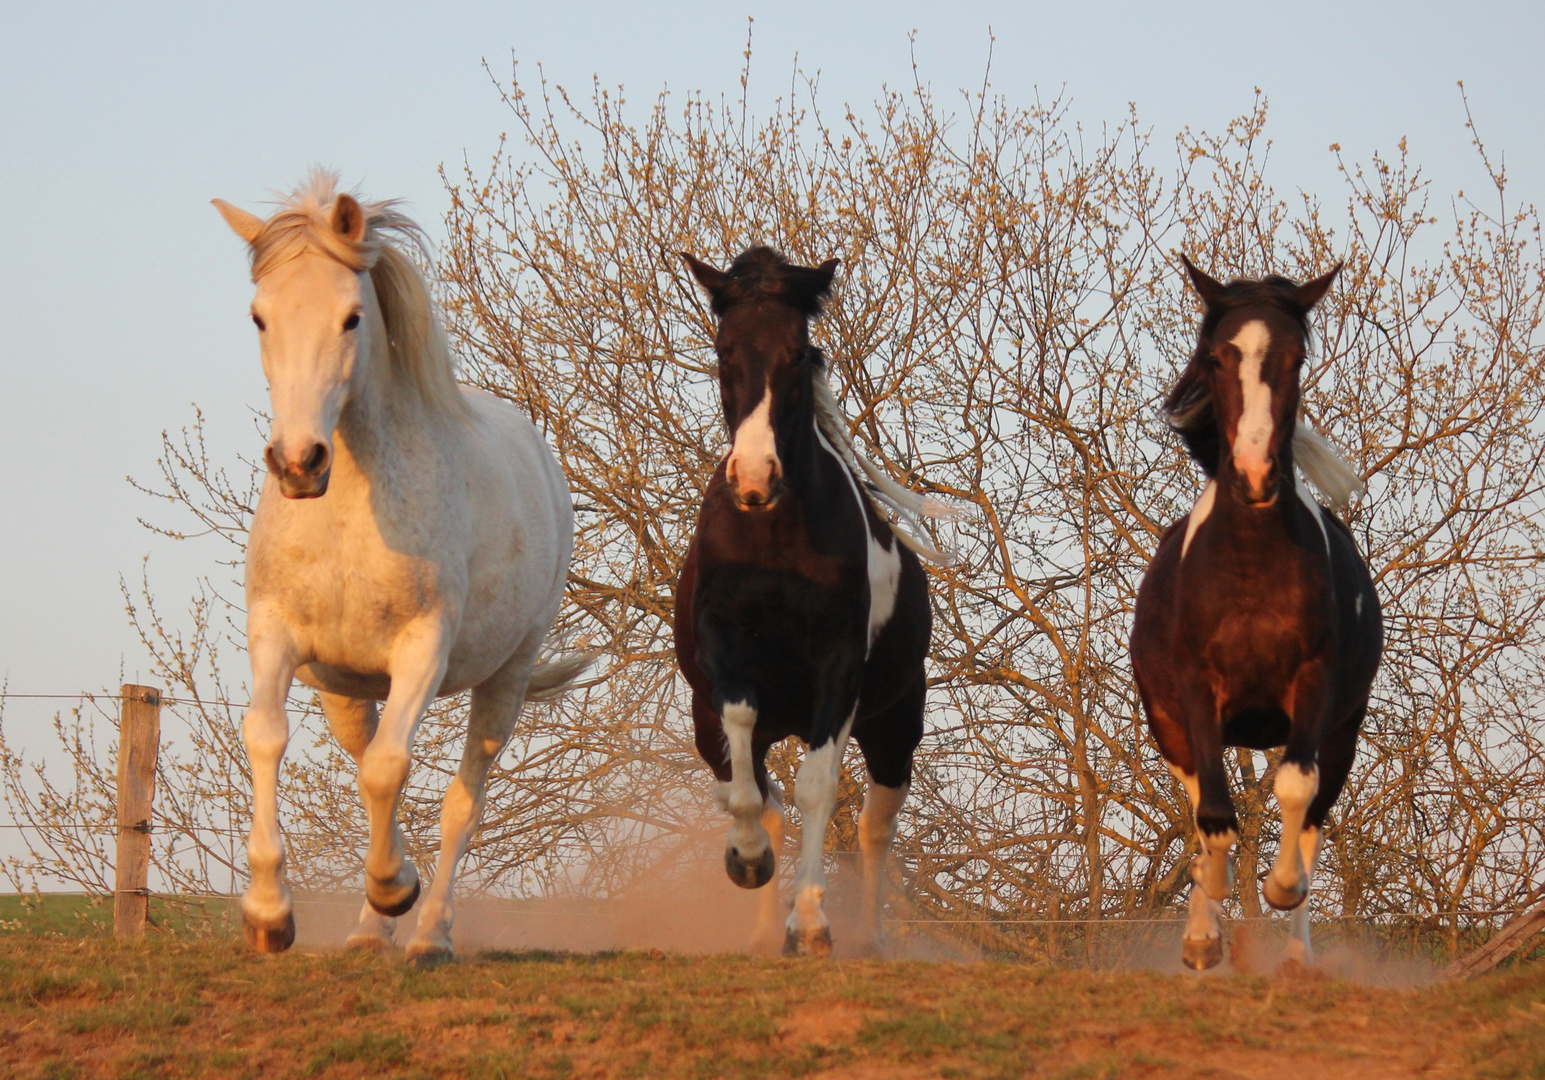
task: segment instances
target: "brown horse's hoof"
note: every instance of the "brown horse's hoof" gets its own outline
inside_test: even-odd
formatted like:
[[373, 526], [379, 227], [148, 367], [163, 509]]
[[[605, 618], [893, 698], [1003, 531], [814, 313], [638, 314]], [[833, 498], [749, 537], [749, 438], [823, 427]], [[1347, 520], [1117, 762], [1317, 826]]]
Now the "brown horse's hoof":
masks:
[[1304, 903], [1308, 895], [1309, 888], [1307, 879], [1301, 875], [1294, 890], [1284, 889], [1277, 884], [1272, 874], [1268, 873], [1264, 879], [1262, 892], [1265, 900], [1273, 908], [1280, 911], [1292, 911]]
[[786, 934], [783, 949], [784, 956], [810, 956], [820, 958], [830, 957], [833, 948], [829, 927], [822, 926], [810, 930], [802, 931], [789, 929]]
[[1188, 968], [1198, 971], [1208, 970], [1219, 965], [1223, 958], [1223, 948], [1221, 936], [1199, 939], [1183, 939], [1183, 961]]
[[744, 859], [732, 845], [726, 849], [725, 856], [726, 872], [731, 881], [739, 887], [747, 889], [757, 889], [766, 885], [773, 877], [776, 872], [776, 856], [770, 847], [754, 860]]
[[395, 902], [385, 901], [378, 903], [369, 886], [374, 883], [367, 883], [366, 896], [371, 907], [381, 915], [389, 917], [396, 917], [406, 914], [413, 907], [420, 895], [420, 884], [416, 872], [410, 892], [403, 899]]
[[268, 955], [277, 954], [288, 950], [293, 944], [295, 937], [295, 925], [293, 913], [287, 914], [284, 921], [276, 927], [261, 926], [251, 920], [244, 912], [242, 917], [243, 933], [248, 944], [258, 953]]

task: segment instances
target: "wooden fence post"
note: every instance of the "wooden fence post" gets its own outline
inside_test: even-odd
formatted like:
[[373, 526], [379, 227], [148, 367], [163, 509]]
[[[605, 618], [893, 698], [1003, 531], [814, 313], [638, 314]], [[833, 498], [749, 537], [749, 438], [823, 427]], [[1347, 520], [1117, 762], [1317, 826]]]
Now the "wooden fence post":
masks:
[[148, 904], [148, 872], [151, 848], [151, 821], [158, 753], [161, 692], [156, 688], [126, 683], [121, 687], [117, 795], [117, 856], [114, 905], [114, 934], [121, 937], [140, 937], [145, 930]]

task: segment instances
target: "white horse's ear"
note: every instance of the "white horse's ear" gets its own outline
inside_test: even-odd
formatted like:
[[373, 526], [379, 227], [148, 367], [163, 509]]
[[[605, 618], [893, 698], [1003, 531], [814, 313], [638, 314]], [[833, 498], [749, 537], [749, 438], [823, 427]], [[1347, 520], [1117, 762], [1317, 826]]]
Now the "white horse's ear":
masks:
[[359, 203], [351, 196], [345, 193], [338, 195], [333, 205], [332, 220], [332, 227], [341, 236], [356, 244], [363, 239], [366, 227], [365, 214]]
[[235, 206], [227, 201], [218, 198], [210, 201], [234, 232], [250, 245], [254, 243], [264, 228], [264, 221], [256, 216]]

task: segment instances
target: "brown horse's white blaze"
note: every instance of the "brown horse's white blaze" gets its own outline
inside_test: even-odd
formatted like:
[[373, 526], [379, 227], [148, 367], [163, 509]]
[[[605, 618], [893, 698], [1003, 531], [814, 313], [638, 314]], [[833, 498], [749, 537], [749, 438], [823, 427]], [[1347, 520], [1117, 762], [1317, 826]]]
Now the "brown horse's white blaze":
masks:
[[778, 455], [771, 414], [773, 397], [770, 389], [764, 389], [760, 400], [736, 429], [731, 450], [726, 463], [726, 479], [738, 501], [744, 507], [759, 508], [771, 505], [776, 500], [776, 489], [782, 469]]
[[1263, 321], [1253, 320], [1245, 324], [1230, 342], [1239, 353], [1238, 376], [1243, 405], [1232, 447], [1234, 469], [1246, 480], [1252, 501], [1263, 504], [1276, 496], [1269, 483], [1274, 469], [1272, 393], [1271, 386], [1262, 380], [1262, 367], [1271, 344], [1270, 330]]

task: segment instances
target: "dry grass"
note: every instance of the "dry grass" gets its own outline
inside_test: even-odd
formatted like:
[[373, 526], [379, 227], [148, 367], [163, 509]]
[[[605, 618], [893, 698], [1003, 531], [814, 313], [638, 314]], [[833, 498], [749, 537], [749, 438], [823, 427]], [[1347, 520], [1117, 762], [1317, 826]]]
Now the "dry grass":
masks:
[[396, 956], [295, 952], [274, 960], [256, 957], [235, 943], [157, 940], [134, 946], [109, 940], [7, 935], [0, 956], [0, 1073], [25, 1077], [300, 1076], [455, 1077], [998, 1077], [1526, 1077], [1545, 1072], [1545, 967], [1530, 965], [1469, 984], [1402, 990], [1363, 987], [1316, 977], [1177, 977], [1146, 973], [1100, 974], [1000, 963], [954, 964], [776, 961], [647, 953], [579, 954], [490, 952], [428, 973], [411, 970]]

